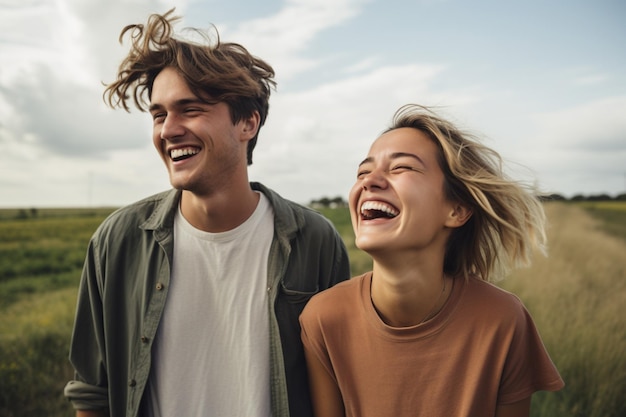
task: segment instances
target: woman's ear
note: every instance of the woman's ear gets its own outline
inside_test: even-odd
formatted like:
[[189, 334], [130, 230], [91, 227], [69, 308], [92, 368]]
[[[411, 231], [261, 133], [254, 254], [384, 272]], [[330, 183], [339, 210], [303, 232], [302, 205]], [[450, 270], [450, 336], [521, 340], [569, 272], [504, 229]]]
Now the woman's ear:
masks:
[[472, 217], [473, 211], [468, 207], [463, 204], [459, 203], [454, 203], [450, 212], [447, 219], [446, 226], [453, 228], [456, 228], [462, 226]]

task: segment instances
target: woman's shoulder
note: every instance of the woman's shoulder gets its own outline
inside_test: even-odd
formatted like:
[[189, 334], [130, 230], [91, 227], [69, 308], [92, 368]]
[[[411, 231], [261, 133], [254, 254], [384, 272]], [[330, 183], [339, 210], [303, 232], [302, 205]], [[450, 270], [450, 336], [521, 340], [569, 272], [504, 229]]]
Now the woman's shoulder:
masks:
[[483, 280], [476, 277], [471, 276], [467, 278], [466, 289], [474, 297], [486, 298], [496, 302], [519, 304], [520, 301], [519, 297], [513, 293], [506, 290], [494, 283]]
[[504, 317], [508, 316], [509, 318], [518, 317], [525, 314], [525, 308], [522, 302], [518, 296], [494, 284], [474, 277], [469, 277], [466, 282], [464, 294], [464, 303], [469, 305], [478, 312], [482, 312], [486, 315], [496, 315], [500, 317]]

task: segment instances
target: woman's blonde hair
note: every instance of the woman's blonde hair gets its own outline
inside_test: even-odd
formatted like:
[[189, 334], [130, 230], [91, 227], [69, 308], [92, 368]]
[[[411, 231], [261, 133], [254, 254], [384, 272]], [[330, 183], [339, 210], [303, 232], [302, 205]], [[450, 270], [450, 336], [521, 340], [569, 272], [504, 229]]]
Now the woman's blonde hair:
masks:
[[392, 126], [387, 131], [405, 127], [417, 129], [433, 140], [439, 149], [439, 162], [445, 176], [444, 191], [449, 200], [461, 203], [472, 211], [472, 216], [463, 226], [455, 229], [448, 240], [444, 261], [444, 270], [447, 274], [466, 277], [473, 275], [487, 281], [495, 281], [503, 277], [511, 267], [529, 264], [531, 257], [536, 250], [546, 253], [545, 215], [539, 194], [535, 188], [509, 179], [502, 170], [502, 159], [496, 151], [482, 144], [472, 135], [461, 131], [451, 123], [439, 117], [429, 108], [413, 104], [402, 106], [394, 115]]

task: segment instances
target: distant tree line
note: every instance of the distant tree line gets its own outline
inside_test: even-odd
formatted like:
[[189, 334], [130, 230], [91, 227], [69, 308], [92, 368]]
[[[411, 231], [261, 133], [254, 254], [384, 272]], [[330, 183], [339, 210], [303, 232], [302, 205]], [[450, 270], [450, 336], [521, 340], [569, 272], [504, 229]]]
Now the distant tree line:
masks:
[[626, 201], [626, 193], [622, 193], [615, 196], [614, 197], [608, 194], [597, 194], [589, 195], [577, 194], [571, 197], [572, 198], [567, 198], [559, 194], [551, 194], [543, 197], [542, 199], [545, 201]]
[[37, 208], [32, 207], [28, 210], [24, 209], [19, 209], [15, 216], [16, 219], [24, 219], [33, 218], [37, 217], [39, 213]]
[[117, 207], [111, 207], [83, 208], [79, 207], [63, 208], [42, 208], [33, 207], [29, 208], [12, 208], [4, 209], [0, 208], [0, 220], [12, 219], [21, 220], [26, 220], [38, 218], [57, 218], [80, 217], [84, 217], [105, 216], [111, 213]]
[[[597, 194], [589, 195], [577, 194], [569, 198], [557, 193], [547, 195], [542, 197], [542, 201], [571, 201], [575, 202], [580, 201], [626, 201], [626, 193], [622, 193], [615, 196], [607, 194]], [[318, 199], [314, 199], [310, 201], [309, 206], [313, 208], [342, 208], [348, 206], [348, 202], [344, 200], [340, 195], [333, 198], [325, 197]], [[21, 208], [14, 213], [13, 218], [18, 219], [27, 219], [40, 217], [40, 211], [34, 207], [29, 209]], [[78, 214], [82, 216], [91, 216], [97, 214], [94, 212], [85, 212]], [[42, 217], [50, 217], [50, 214], [48, 214]]]
[[[542, 197], [542, 201], [574, 201], [572, 202], [581, 201], [626, 201], [626, 193], [622, 193], [615, 196], [612, 196], [608, 194], [597, 194], [589, 195], [577, 194], [569, 198], [557, 193], [551, 194]], [[333, 198], [325, 197], [318, 199], [311, 200], [309, 206], [313, 208], [336, 208], [347, 207], [348, 203], [340, 196], [338, 196]]]
[[311, 200], [309, 206], [313, 208], [336, 208], [347, 207], [348, 203], [340, 196], [332, 198], [327, 197], [323, 197], [317, 200]]

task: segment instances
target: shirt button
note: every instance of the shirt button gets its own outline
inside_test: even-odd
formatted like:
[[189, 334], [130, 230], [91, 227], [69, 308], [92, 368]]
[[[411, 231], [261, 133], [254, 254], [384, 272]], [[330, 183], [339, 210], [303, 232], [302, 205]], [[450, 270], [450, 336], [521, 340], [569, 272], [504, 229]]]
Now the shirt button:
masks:
[[141, 340], [143, 343], [147, 343], [148, 341], [148, 337], [146, 336], [141, 336]]
[[156, 284], [156, 288], [159, 292], [160, 291], [164, 288], [164, 285], [163, 284], [159, 282], [159, 283]]
[[136, 385], [136, 381], [135, 379], [131, 379], [129, 382], [129, 386], [131, 387], [135, 387]]

